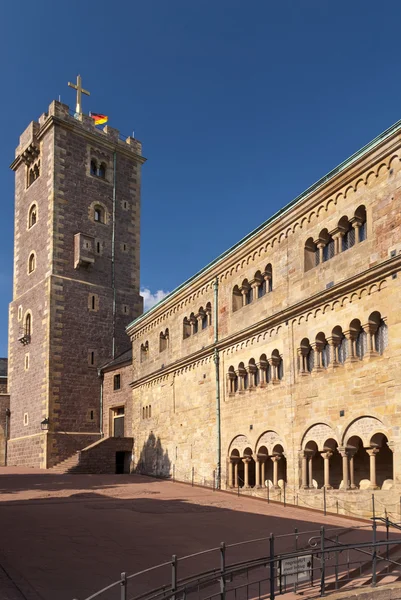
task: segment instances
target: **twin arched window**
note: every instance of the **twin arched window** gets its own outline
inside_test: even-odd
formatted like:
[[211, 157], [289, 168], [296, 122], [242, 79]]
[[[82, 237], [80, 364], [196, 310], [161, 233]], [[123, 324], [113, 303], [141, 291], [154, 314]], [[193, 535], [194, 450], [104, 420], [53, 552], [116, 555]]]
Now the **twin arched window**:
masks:
[[106, 179], [107, 165], [103, 162], [99, 164], [98, 163], [96, 159], [91, 159], [90, 166], [90, 174], [95, 177], [98, 177], [102, 179]]
[[141, 344], [140, 351], [140, 361], [141, 363], [147, 361], [149, 357], [149, 344], [147, 340], [145, 343]]
[[159, 351], [161, 352], [167, 349], [168, 348], [169, 340], [169, 332], [168, 327], [163, 334], [163, 332], [160, 333], [159, 340]]

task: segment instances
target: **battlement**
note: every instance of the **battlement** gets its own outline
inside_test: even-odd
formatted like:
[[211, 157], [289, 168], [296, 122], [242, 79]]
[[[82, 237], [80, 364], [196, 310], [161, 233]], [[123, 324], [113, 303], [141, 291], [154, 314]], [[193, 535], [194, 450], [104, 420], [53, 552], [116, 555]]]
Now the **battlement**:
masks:
[[120, 145], [134, 154], [138, 156], [142, 156], [142, 143], [138, 140], [130, 136], [122, 136], [118, 130], [107, 125], [102, 129], [96, 126], [94, 121], [89, 115], [83, 114], [75, 116], [73, 110], [67, 105], [55, 100], [50, 104], [48, 111], [42, 114], [37, 121], [32, 121], [21, 135], [19, 139], [19, 144], [16, 149], [15, 154], [15, 158], [21, 156], [31, 145], [35, 145], [40, 137], [40, 133], [50, 119], [55, 118], [60, 119], [77, 128], [81, 128], [107, 142]]

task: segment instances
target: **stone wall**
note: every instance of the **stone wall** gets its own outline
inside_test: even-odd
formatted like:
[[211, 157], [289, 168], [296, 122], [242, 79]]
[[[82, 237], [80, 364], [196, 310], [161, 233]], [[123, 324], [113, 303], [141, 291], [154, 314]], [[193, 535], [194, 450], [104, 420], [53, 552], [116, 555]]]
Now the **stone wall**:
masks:
[[[219, 356], [222, 487], [228, 488], [234, 455], [244, 477], [245, 461], [260, 471], [259, 483], [282, 486], [286, 479], [289, 493], [294, 494], [304, 485], [302, 468], [309, 459], [311, 445], [316, 444], [310, 487], [322, 486], [324, 458], [330, 460], [333, 485], [345, 495], [350, 481], [343, 478], [343, 452], [351, 473], [357, 443], [373, 452], [384, 489], [401, 490], [400, 452], [401, 448], [398, 391], [401, 385], [400, 362], [401, 317], [397, 302], [400, 293], [401, 245], [400, 226], [401, 190], [400, 135], [398, 131], [379, 141], [362, 155], [269, 224], [251, 235], [129, 327], [133, 351], [132, 434], [135, 438], [135, 460], [138, 470], [166, 475], [174, 470], [177, 479], [189, 479], [192, 466], [199, 480], [211, 480], [218, 467], [215, 348]], [[362, 205], [366, 211], [366, 237], [340, 252], [337, 240], [336, 255], [306, 271], [305, 242], [310, 238], [320, 243], [325, 230], [339, 240], [344, 215], [354, 223]], [[255, 287], [258, 272], [266, 273], [269, 263], [272, 267], [272, 290], [259, 298], [254, 287], [254, 301], [234, 311], [233, 289], [247, 280]], [[319, 350], [322, 337], [330, 348], [330, 364], [303, 369], [302, 342], [307, 338], [318, 360], [323, 360]], [[203, 330], [198, 320], [198, 331], [183, 339], [184, 320], [200, 315], [209, 301], [212, 306], [212, 322]], [[389, 342], [377, 350], [371, 332], [376, 313]], [[357, 357], [353, 326], [365, 332], [364, 358]], [[252, 378], [255, 366], [260, 374], [267, 360], [270, 364], [270, 380], [265, 384]], [[348, 349], [346, 360], [340, 359], [336, 335], [339, 327]], [[169, 331], [169, 348], [160, 351], [160, 334]], [[236, 375], [238, 390], [231, 389], [229, 371]], [[354, 468], [353, 473], [362, 487], [367, 483]], [[151, 406], [151, 417], [144, 418], [143, 408]], [[277, 358], [282, 360], [281, 374], [276, 370]], [[380, 464], [380, 456], [386, 457], [387, 465]], [[218, 283], [217, 308], [215, 290], [216, 279]], [[261, 464], [267, 457], [262, 478]], [[218, 314], [218, 332], [214, 331]], [[367, 454], [355, 461], [368, 459]]]

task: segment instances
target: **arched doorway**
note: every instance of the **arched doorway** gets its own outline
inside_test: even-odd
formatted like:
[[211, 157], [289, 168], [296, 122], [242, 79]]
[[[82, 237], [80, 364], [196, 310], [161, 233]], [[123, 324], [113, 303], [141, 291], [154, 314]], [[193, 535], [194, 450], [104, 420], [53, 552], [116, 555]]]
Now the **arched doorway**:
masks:
[[323, 446], [323, 452], [327, 453], [329, 462], [329, 486], [335, 489], [339, 489], [343, 478], [342, 465], [342, 458], [338, 450], [338, 444], [336, 440], [332, 438], [326, 440]]
[[268, 454], [268, 450], [266, 446], [261, 446], [258, 451], [258, 457], [260, 468], [260, 483], [262, 487], [269, 486], [270, 488], [272, 484], [273, 466], [272, 462]]
[[255, 462], [253, 458], [253, 453], [250, 447], [249, 447], [244, 450], [244, 456], [243, 460], [244, 468], [244, 483], [245, 487], [254, 487], [256, 479], [255, 474]]
[[378, 433], [372, 436], [370, 443], [371, 448], [377, 451], [375, 455], [376, 484], [381, 488], [386, 480], [388, 483], [393, 482], [394, 477], [393, 472], [393, 453], [388, 445], [388, 440], [386, 435], [382, 433]]
[[[287, 480], [287, 463], [282, 444], [276, 444], [273, 448], [273, 455], [272, 459], [273, 463], [273, 486], [283, 487]], [[275, 461], [277, 461], [277, 474], [275, 477]]]
[[319, 488], [323, 487], [324, 481], [324, 462], [322, 457], [318, 449], [317, 443], [312, 440], [307, 442], [305, 449], [305, 453], [307, 457], [308, 464], [307, 473], [307, 488]]
[[347, 449], [349, 454], [350, 466], [350, 473], [349, 473], [351, 488], [360, 487], [366, 489], [370, 487], [370, 459], [361, 439], [359, 436], [354, 435], [347, 441]]

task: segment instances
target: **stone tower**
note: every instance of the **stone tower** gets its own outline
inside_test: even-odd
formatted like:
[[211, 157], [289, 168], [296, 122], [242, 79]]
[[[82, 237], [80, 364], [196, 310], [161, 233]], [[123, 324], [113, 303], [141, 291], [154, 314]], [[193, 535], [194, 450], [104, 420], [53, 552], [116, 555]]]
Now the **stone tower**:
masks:
[[68, 106], [55, 101], [37, 122], [32, 122], [21, 136], [12, 167], [16, 177], [13, 299], [10, 306], [9, 327], [9, 380], [11, 417], [7, 464], [48, 468], [98, 439], [101, 433], [101, 382], [98, 375], [98, 367], [129, 348], [129, 339], [125, 332], [126, 325], [142, 312], [142, 299], [139, 294], [140, 210], [141, 167], [145, 160], [141, 155], [141, 143], [130, 137], [122, 142], [118, 131], [107, 126], [100, 131], [89, 116], [72, 114]]

